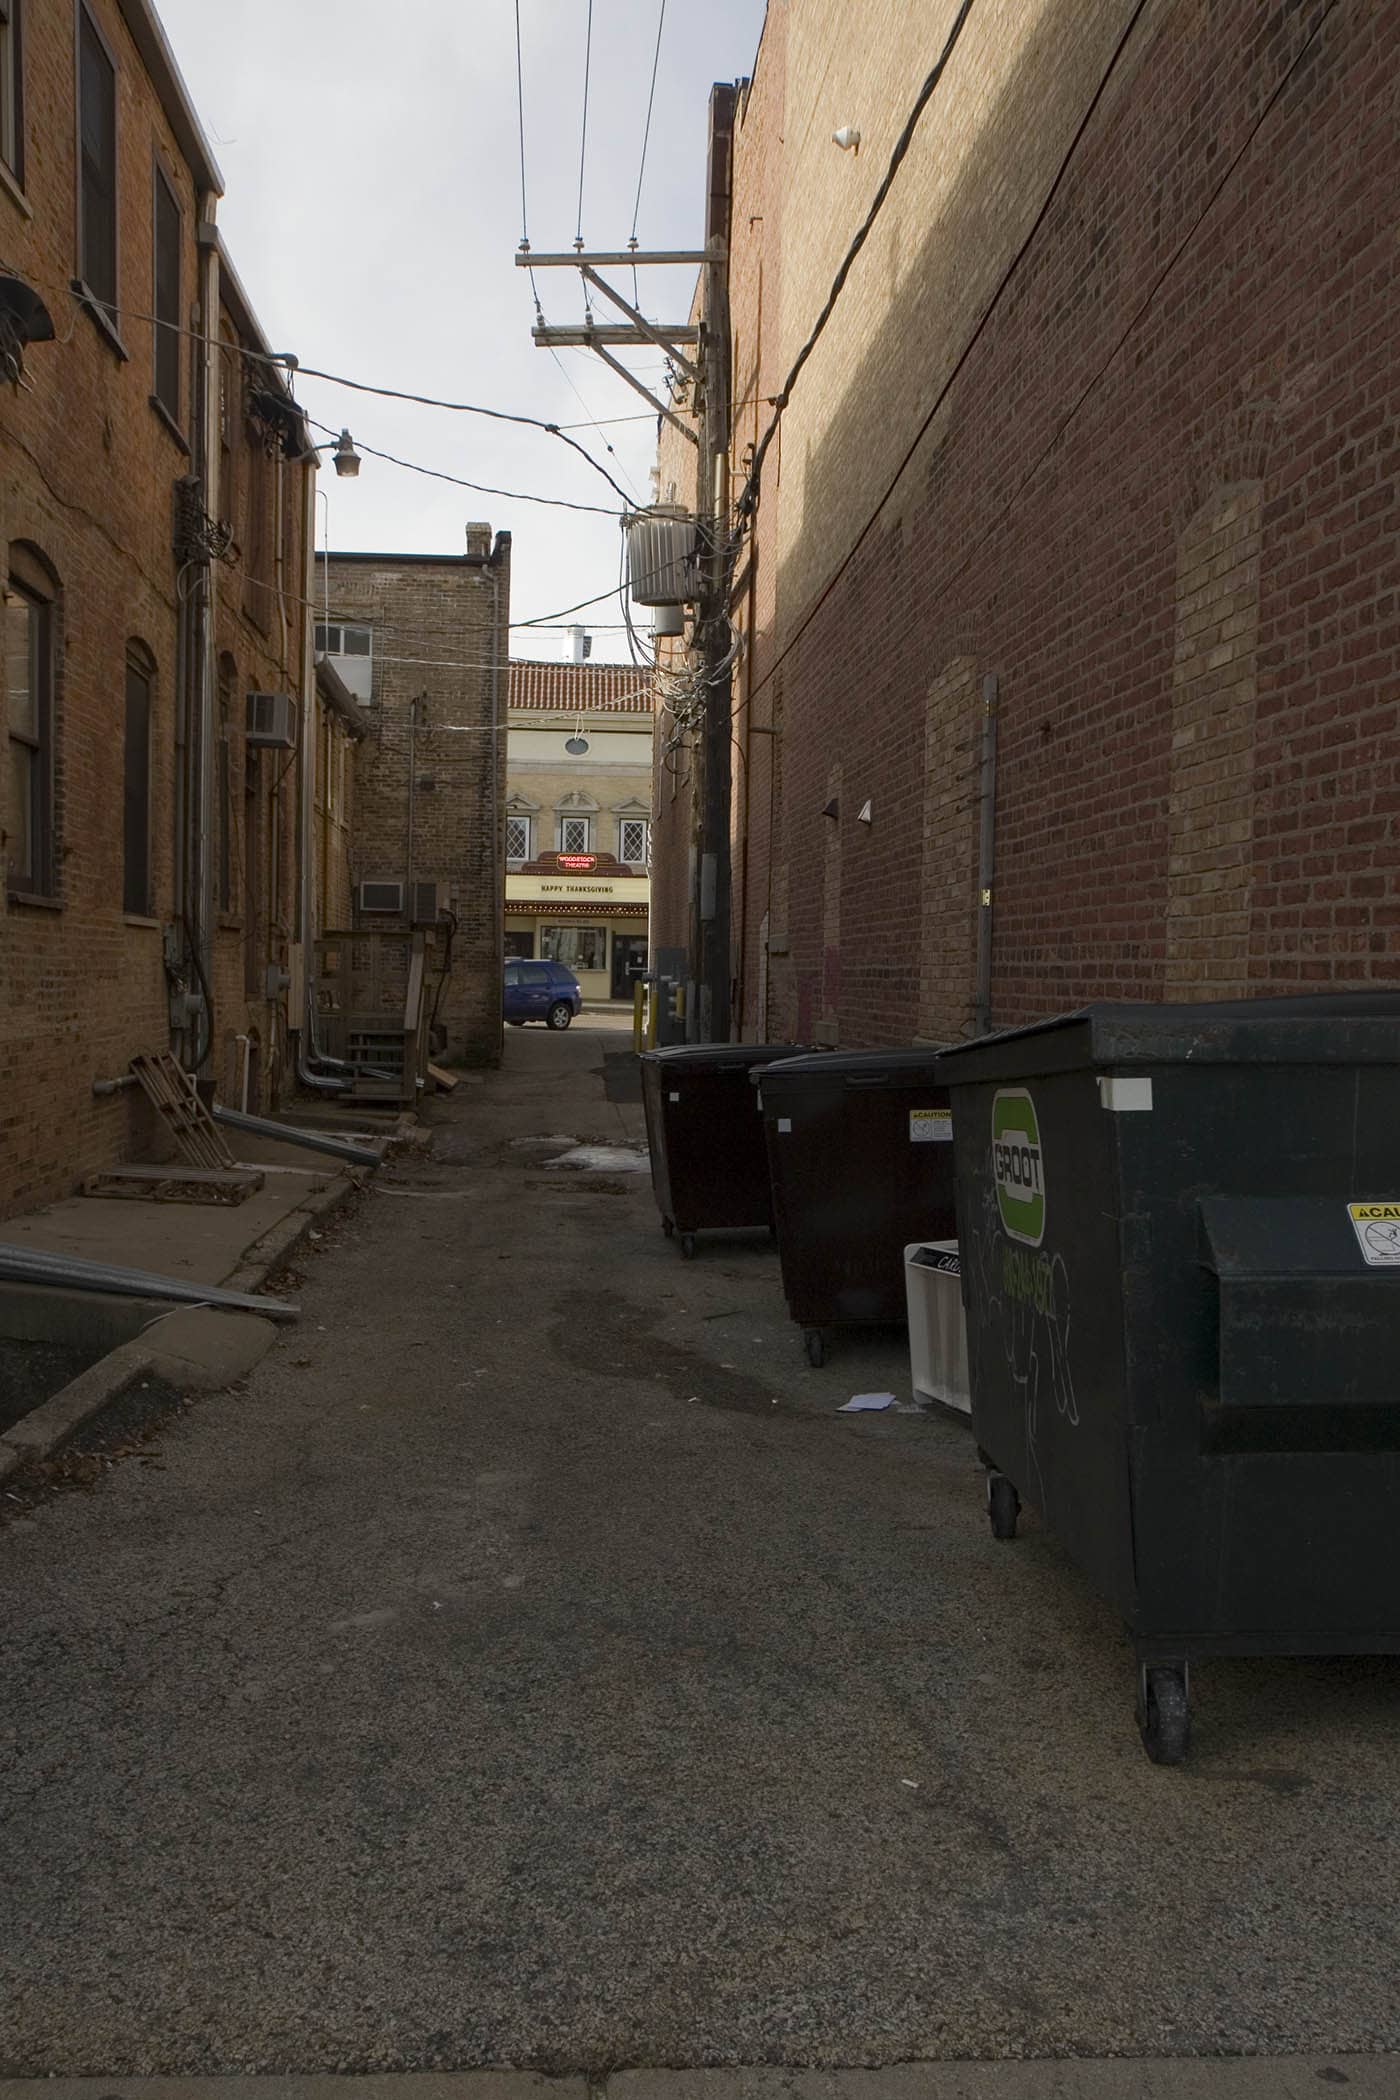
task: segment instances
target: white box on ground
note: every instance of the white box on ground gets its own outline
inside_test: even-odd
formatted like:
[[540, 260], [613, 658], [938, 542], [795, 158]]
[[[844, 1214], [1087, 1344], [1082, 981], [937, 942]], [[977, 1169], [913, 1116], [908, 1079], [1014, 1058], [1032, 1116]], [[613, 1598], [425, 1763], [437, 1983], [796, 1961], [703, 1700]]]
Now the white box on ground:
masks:
[[971, 1411], [965, 1316], [962, 1300], [958, 1240], [910, 1244], [904, 1250], [912, 1383], [915, 1393], [967, 1414]]

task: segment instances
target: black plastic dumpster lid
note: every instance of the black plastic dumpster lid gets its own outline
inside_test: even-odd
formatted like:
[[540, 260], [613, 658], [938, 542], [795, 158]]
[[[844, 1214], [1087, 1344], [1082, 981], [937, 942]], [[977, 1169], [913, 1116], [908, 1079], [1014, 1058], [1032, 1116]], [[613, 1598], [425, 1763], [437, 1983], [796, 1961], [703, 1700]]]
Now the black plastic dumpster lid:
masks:
[[768, 1066], [761, 1077], [765, 1090], [775, 1083], [782, 1088], [799, 1089], [811, 1083], [838, 1082], [846, 1086], [869, 1087], [943, 1084], [939, 1064], [943, 1052], [931, 1048], [894, 1048], [859, 1051], [829, 1051], [791, 1057]]
[[657, 1064], [673, 1073], [696, 1073], [731, 1068], [747, 1068], [770, 1065], [775, 1060], [790, 1059], [801, 1054], [807, 1046], [789, 1044], [697, 1043], [650, 1049], [640, 1053], [640, 1062]]
[[1101, 1002], [1040, 1023], [987, 1036], [944, 1053], [939, 1074], [951, 1085], [1085, 1068], [1183, 1064], [1265, 1064], [1400, 1063], [1400, 991], [1379, 990], [1207, 1003]]

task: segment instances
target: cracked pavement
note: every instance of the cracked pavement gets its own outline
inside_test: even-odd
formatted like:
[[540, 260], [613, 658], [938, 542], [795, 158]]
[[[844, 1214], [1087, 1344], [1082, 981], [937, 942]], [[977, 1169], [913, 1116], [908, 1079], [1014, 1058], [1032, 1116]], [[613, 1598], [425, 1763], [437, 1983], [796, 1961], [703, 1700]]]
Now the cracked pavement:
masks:
[[852, 1391], [909, 1386], [899, 1337], [848, 1338], [819, 1372], [806, 1366], [763, 1238], [705, 1240], [692, 1264], [661, 1238], [645, 1175], [551, 1169], [535, 1135], [635, 1145], [641, 1109], [605, 1099], [599, 1066], [627, 1037], [589, 1018], [565, 1035], [508, 1030], [506, 1066], [433, 1105], [435, 1152], [399, 1160], [308, 1263], [302, 1317], [238, 1391], [199, 1401], [161, 1434], [162, 1471], [131, 1465], [1, 1522], [0, 2076], [125, 2076], [527, 2068], [599, 2076], [628, 2065], [888, 2066], [905, 2060], [1376, 2051], [1400, 2047], [1395, 1900], [1400, 1664], [1387, 1660], [1220, 1662], [1198, 1672], [1194, 1756], [1180, 1771], [1150, 1767], [1133, 1730], [1131, 1657], [1120, 1630], [1033, 1521], [1014, 1548], [990, 1542], [967, 1430], [917, 1412], [837, 1418]]

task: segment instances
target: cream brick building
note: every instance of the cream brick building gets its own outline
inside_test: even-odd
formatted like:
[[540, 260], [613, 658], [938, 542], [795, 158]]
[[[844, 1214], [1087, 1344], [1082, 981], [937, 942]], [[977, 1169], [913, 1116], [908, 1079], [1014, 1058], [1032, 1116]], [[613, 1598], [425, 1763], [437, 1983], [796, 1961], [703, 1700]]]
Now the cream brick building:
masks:
[[506, 953], [554, 959], [577, 971], [585, 999], [629, 998], [632, 980], [647, 964], [650, 849], [652, 697], [649, 674], [630, 665], [517, 661], [509, 667], [506, 815]]

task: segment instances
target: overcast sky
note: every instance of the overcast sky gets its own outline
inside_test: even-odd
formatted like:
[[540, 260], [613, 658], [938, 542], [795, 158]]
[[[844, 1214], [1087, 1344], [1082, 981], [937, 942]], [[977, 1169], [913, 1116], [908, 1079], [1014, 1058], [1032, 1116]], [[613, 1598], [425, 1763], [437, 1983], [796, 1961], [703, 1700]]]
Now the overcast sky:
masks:
[[[513, 0], [248, 0], [216, 7], [207, 0], [157, 0], [168, 34], [226, 179], [219, 215], [236, 266], [274, 348], [354, 378], [582, 425], [587, 417], [646, 416], [645, 406], [588, 351], [536, 349], [529, 278], [513, 264], [521, 226]], [[333, 548], [456, 552], [469, 518], [513, 532], [513, 620], [540, 616], [618, 582], [617, 517], [578, 514], [449, 486], [368, 457], [356, 482], [325, 473]], [[638, 228], [642, 247], [701, 245], [709, 85], [750, 73], [764, 16], [763, 0], [668, 0]], [[617, 508], [608, 484], [555, 438], [518, 427], [388, 401], [302, 378], [296, 392], [312, 416], [368, 445], [477, 482]], [[623, 248], [631, 232], [660, 0], [594, 0], [582, 232], [589, 247]], [[567, 250], [576, 235], [587, 0], [521, 0], [529, 236], [535, 250]], [[643, 503], [656, 432], [653, 418], [574, 432]], [[658, 319], [684, 319], [694, 273], [656, 270], [640, 274], [642, 310]], [[537, 281], [549, 320], [582, 318], [580, 281], [573, 272], [540, 272]], [[515, 635], [514, 654], [564, 654], [564, 637]], [[625, 657], [623, 636], [597, 634], [595, 655]], [[658, 376], [660, 354], [631, 352], [634, 369]], [[596, 608], [600, 620], [618, 619], [617, 601]]]

